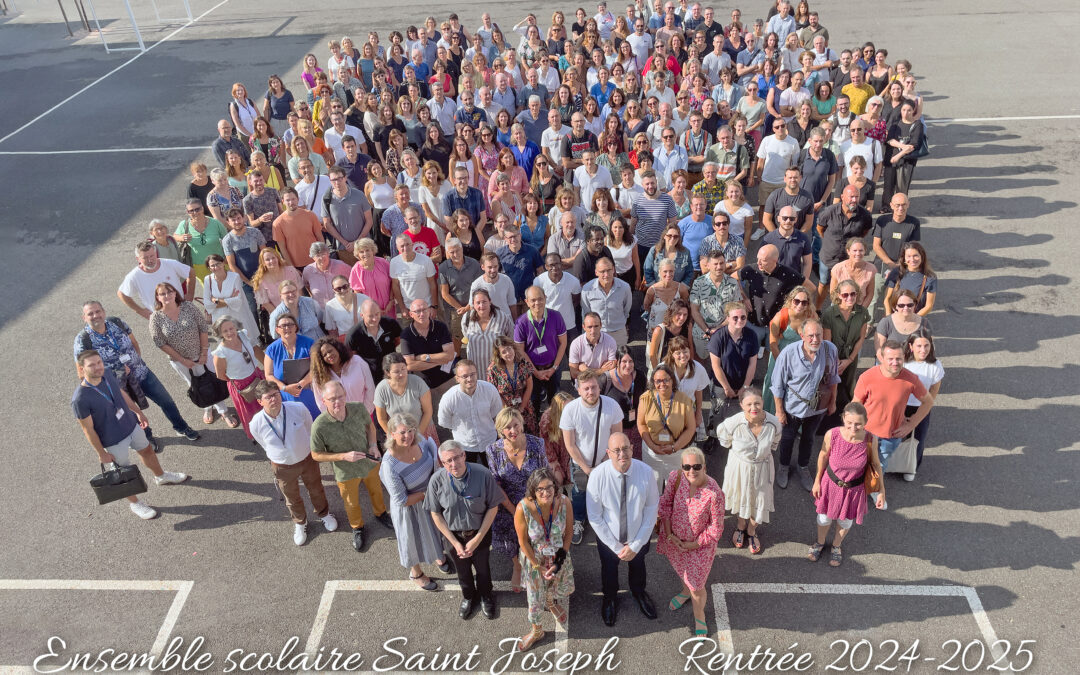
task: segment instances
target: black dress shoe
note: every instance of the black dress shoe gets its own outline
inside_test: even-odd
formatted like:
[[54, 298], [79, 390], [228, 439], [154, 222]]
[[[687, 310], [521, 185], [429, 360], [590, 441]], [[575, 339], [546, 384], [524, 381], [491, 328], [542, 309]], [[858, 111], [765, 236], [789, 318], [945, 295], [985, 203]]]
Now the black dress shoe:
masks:
[[610, 627], [615, 625], [617, 613], [617, 601], [614, 599], [609, 599], [605, 598], [602, 602], [602, 607], [601, 614], [604, 624]]
[[476, 599], [463, 599], [459, 609], [459, 617], [464, 620], [470, 618], [475, 612], [477, 605]]
[[357, 552], [361, 552], [365, 545], [365, 533], [362, 527], [353, 530], [353, 539], [352, 543], [353, 547]]
[[480, 602], [481, 606], [481, 610], [483, 614], [488, 620], [492, 620], [496, 618], [496, 606], [493, 597], [483, 597]]
[[656, 619], [657, 615], [655, 607], [649, 595], [644, 591], [633, 596], [637, 605], [644, 616], [651, 620]]

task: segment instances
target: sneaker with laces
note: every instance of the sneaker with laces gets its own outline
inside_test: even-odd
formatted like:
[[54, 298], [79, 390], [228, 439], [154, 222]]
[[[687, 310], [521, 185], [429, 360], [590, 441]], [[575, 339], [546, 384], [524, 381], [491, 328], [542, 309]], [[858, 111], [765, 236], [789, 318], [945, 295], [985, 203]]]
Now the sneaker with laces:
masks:
[[129, 502], [129, 507], [132, 512], [140, 518], [144, 520], [150, 520], [158, 517], [159, 512], [141, 501]]
[[186, 438], [191, 441], [196, 441], [200, 439], [200, 434], [194, 429], [189, 427], [186, 431], [180, 431], [176, 432], [176, 436]]
[[776, 483], [781, 489], [785, 489], [788, 485], [790, 466], [781, 466], [777, 468]]
[[338, 527], [338, 523], [336, 519], [333, 514], [328, 513], [326, 516], [321, 519], [321, 523], [322, 522], [327, 532], [331, 532], [335, 531]]
[[584, 533], [584, 524], [580, 521], [575, 521], [573, 526], [572, 543], [574, 545], [578, 545], [582, 542]]
[[180, 472], [165, 471], [162, 475], [155, 477], [155, 482], [159, 485], [174, 485], [183, 483], [189, 480], [190, 476]]
[[302, 546], [306, 543], [307, 537], [306, 524], [294, 524], [294, 529], [293, 540], [295, 545]]
[[913, 482], [915, 478], [915, 474], [913, 473], [904, 473], [903, 476], [903, 480], [907, 482]]
[[764, 236], [765, 232], [764, 228], [759, 228], [752, 234], [751, 239], [753, 241], [758, 241]]

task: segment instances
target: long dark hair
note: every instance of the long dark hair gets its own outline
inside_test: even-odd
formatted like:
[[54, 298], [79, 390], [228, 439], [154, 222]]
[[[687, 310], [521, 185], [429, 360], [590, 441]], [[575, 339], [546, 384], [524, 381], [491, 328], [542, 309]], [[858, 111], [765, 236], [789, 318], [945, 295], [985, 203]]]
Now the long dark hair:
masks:
[[342, 368], [348, 362], [352, 355], [348, 347], [333, 337], [324, 336], [317, 340], [310, 349], [312, 377], [316, 387], [320, 387], [331, 379], [331, 368], [323, 359], [321, 349], [325, 346], [330, 346], [337, 352]]

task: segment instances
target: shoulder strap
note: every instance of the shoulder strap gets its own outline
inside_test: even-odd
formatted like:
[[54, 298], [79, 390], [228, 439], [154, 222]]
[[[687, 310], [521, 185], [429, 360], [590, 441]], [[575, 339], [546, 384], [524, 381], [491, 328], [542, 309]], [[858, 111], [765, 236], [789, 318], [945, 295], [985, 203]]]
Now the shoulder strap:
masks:
[[331, 211], [331, 206], [333, 194], [332, 189], [328, 189], [324, 195], [323, 202], [324, 209], [326, 213], [326, 217], [330, 222], [330, 224], [336, 227], [336, 224], [334, 223]]
[[598, 463], [597, 459], [598, 453], [599, 434], [602, 414], [603, 410], [603, 399], [602, 397], [598, 399], [594, 435], [594, 455], [592, 459], [592, 468], [596, 467]]

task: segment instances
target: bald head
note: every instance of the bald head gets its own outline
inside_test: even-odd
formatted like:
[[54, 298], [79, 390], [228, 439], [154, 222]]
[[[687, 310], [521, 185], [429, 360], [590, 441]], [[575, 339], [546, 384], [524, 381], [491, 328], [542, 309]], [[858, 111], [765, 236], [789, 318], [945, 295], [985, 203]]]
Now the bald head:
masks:
[[766, 273], [771, 273], [776, 267], [779, 255], [779, 251], [775, 245], [767, 244], [759, 249], [757, 256], [757, 265], [759, 270]]

